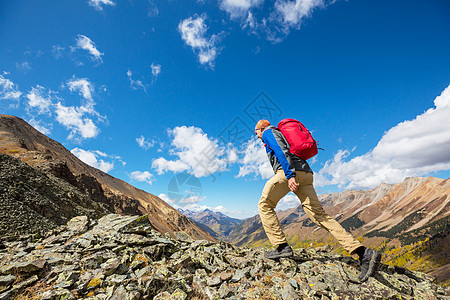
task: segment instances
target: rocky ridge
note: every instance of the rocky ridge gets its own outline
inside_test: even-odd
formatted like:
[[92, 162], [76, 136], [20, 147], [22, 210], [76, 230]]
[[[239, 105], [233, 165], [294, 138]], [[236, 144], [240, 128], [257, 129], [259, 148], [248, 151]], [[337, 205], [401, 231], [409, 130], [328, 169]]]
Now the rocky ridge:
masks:
[[18, 236], [27, 234], [36, 235], [42, 235], [49, 231], [67, 223], [72, 218], [78, 215], [86, 215], [92, 218], [98, 218], [115, 210], [107, 202], [94, 201], [87, 193], [83, 193], [76, 185], [81, 186], [82, 182], [73, 177], [74, 185], [70, 184], [66, 181], [54, 176], [44, 174], [24, 163], [7, 155], [0, 153], [0, 239], [14, 239]]
[[6, 242], [0, 251], [0, 299], [204, 299], [444, 299], [450, 294], [441, 287], [433, 283], [433, 278], [425, 274], [381, 264], [374, 276], [364, 283], [360, 283], [357, 278], [360, 268], [356, 259], [327, 252], [327, 248], [312, 250], [296, 249], [294, 258], [275, 261], [264, 259], [264, 249], [240, 248], [227, 243], [215, 243], [204, 240], [193, 240], [187, 233], [177, 232], [174, 239], [153, 230], [146, 216], [124, 216], [109, 214], [98, 220], [91, 220], [86, 216], [77, 216], [44, 238], [25, 237], [14, 242]]
[[[214, 241], [216, 240], [190, 220], [157, 196], [134, 187], [123, 181], [88, 165], [84, 163], [58, 142], [46, 136], [18, 117], [0, 114], [0, 152], [23, 162], [32, 167], [35, 171], [30, 171], [33, 176], [36, 170], [46, 182], [56, 184], [55, 189], [60, 190], [60, 186], [65, 185], [64, 193], [59, 193], [64, 203], [68, 203], [67, 199], [71, 200], [66, 192], [72, 190], [71, 195], [75, 195], [84, 201], [72, 201], [82, 207], [89, 209], [101, 206], [96, 212], [100, 216], [105, 214], [104, 208], [111, 212], [130, 215], [143, 214], [149, 214], [152, 225], [157, 231], [164, 233], [169, 232], [173, 237], [175, 231], [184, 231], [190, 234], [194, 239], [205, 239]], [[13, 201], [23, 208], [23, 199], [22, 194], [27, 194], [26, 189], [19, 189], [27, 186], [29, 178], [27, 172], [19, 171], [23, 175], [15, 180], [10, 176], [9, 184], [4, 187], [8, 193], [10, 189], [14, 190], [14, 197], [5, 205], [10, 206]], [[45, 214], [45, 205], [36, 210], [36, 204], [30, 196], [24, 205], [38, 213], [40, 220], [42, 215], [52, 223], [56, 223], [51, 214]], [[34, 193], [46, 198], [53, 193], [49, 188], [42, 189], [39, 185], [39, 181], [32, 178]], [[61, 206], [55, 205], [53, 216], [59, 217], [58, 210]], [[8, 224], [8, 211], [4, 211], [7, 218], [2, 217], [1, 222]], [[71, 212], [68, 205], [65, 211], [60, 212], [66, 217]], [[34, 233], [28, 225], [22, 228]], [[0, 197], [0, 209], [4, 200]], [[0, 239], [4, 234], [0, 228]], [[4, 172], [8, 173], [7, 168], [2, 168]], [[75, 212], [79, 215], [89, 213]], [[1, 165], [7, 160], [2, 158]], [[93, 207], [90, 202], [97, 202]], [[14, 164], [8, 161], [7, 166]], [[56, 220], [57, 226], [62, 224]], [[16, 170], [24, 166], [19, 166]], [[14, 214], [9, 217], [14, 218]], [[15, 228], [11, 224], [10, 228]]]

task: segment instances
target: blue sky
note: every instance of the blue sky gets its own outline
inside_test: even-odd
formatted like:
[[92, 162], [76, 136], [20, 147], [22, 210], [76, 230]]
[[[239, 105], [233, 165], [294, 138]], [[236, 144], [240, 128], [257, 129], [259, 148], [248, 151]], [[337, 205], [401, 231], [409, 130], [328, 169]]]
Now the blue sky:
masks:
[[[283, 118], [298, 118], [310, 129], [324, 151], [309, 161], [315, 173], [315, 185], [318, 193], [336, 192], [351, 188], [372, 189], [382, 182], [397, 183], [409, 176], [435, 176], [448, 179], [450, 171], [450, 2], [436, 1], [215, 0], [192, 1], [106, 0], [0, 1], [0, 113], [19, 116], [70, 150], [82, 160], [138, 187], [159, 196], [174, 206], [192, 209], [210, 208], [238, 218], [248, 217], [257, 213], [257, 203], [266, 180], [272, 175], [262, 145], [252, 134], [256, 119], [266, 118], [275, 124]], [[291, 193], [280, 204], [280, 208], [295, 206], [298, 202]]]

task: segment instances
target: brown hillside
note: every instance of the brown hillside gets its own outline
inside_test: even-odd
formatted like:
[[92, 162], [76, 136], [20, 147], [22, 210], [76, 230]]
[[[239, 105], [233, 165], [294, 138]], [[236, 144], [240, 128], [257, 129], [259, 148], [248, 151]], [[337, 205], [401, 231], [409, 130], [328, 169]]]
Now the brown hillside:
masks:
[[[93, 178], [100, 183], [104, 196], [108, 198], [117, 213], [149, 214], [149, 220], [156, 229], [163, 233], [168, 232], [172, 234], [175, 231], [185, 231], [195, 238], [213, 240], [213, 238], [194, 223], [155, 195], [136, 188], [125, 182], [84, 163], [76, 157], [61, 144], [39, 132], [23, 120], [17, 117], [5, 115], [0, 115], [0, 152], [17, 158], [25, 162], [29, 165], [44, 172], [51, 173], [70, 182], [72, 176], [82, 176]], [[65, 174], [64, 165], [68, 168], [72, 174]]]

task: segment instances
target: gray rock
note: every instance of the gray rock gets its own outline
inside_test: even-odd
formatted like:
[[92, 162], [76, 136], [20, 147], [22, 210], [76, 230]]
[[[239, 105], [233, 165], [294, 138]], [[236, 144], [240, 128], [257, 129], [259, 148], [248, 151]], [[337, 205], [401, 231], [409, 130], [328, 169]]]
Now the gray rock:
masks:
[[72, 218], [67, 224], [67, 230], [73, 234], [74, 235], [84, 232], [88, 229], [89, 219], [87, 216], [79, 216]]
[[220, 285], [222, 281], [220, 275], [214, 275], [212, 276], [207, 278], [206, 282], [208, 286], [215, 287], [213, 286], [218, 286]]
[[107, 276], [114, 274], [115, 270], [118, 268], [121, 263], [121, 261], [119, 258], [115, 257], [116, 258], [111, 258], [106, 261], [105, 263], [101, 264], [101, 268], [104, 274]]
[[[206, 241], [189, 241], [178, 235], [179, 241], [150, 230], [146, 218], [112, 215], [94, 224], [89, 224], [92, 229], [75, 238], [67, 239], [64, 244], [54, 243], [45, 244], [42, 240], [31, 242], [31, 236], [19, 241], [8, 243], [8, 251], [0, 252], [0, 260], [5, 263], [0, 268], [0, 291], [0, 299], [12, 299], [17, 296], [22, 296], [26, 288], [34, 284], [37, 288], [45, 285], [53, 287], [47, 291], [35, 291], [43, 299], [69, 299], [94, 294], [90, 299], [186, 299], [190, 297], [217, 299], [368, 299], [376, 298], [446, 299], [448, 292], [433, 283], [433, 279], [427, 275], [381, 264], [373, 277], [363, 284], [358, 282], [357, 277], [360, 270], [356, 260], [329, 252], [303, 250], [297, 251], [295, 258], [276, 261], [264, 259], [264, 249], [239, 248], [225, 243], [217, 244]], [[77, 226], [70, 224], [53, 233], [62, 240]], [[18, 270], [26, 278], [35, 272], [41, 277], [33, 276], [12, 286], [19, 276], [13, 277]]]
[[60, 273], [54, 287], [57, 288], [68, 288], [72, 286], [78, 279], [78, 275], [74, 272], [70, 271], [65, 271], [67, 272]]
[[174, 232], [175, 238], [180, 241], [187, 242], [191, 243], [195, 241], [194, 240], [190, 235], [183, 231], [179, 231], [181, 232]]
[[76, 299], [74, 295], [68, 290], [63, 288], [57, 288], [45, 292], [41, 295], [39, 299], [46, 300], [63, 300]]
[[17, 277], [15, 275], [9, 274], [11, 275], [1, 276], [0, 277], [0, 286], [7, 286], [14, 282], [15, 281]]
[[42, 259], [37, 259], [35, 260], [27, 261], [15, 264], [14, 269], [17, 271], [15, 272], [24, 273], [30, 273], [38, 271], [44, 268], [45, 264], [46, 264], [46, 260]]
[[246, 268], [242, 269], [237, 269], [234, 274], [232, 278], [231, 277], [231, 282], [236, 283], [240, 281], [241, 279], [246, 277], [249, 273], [249, 268]]
[[113, 295], [111, 296], [110, 300], [117, 300], [130, 299], [129, 294], [126, 289], [122, 286], [119, 286], [115, 291]]

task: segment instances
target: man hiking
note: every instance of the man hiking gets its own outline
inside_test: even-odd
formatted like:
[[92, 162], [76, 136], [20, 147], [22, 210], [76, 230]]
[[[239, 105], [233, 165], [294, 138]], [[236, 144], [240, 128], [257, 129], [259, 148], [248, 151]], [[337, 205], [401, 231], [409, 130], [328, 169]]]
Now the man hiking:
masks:
[[267, 120], [259, 120], [255, 127], [255, 133], [265, 144], [267, 155], [275, 173], [273, 177], [267, 181], [258, 204], [259, 213], [263, 227], [272, 245], [276, 249], [265, 254], [267, 258], [274, 259], [293, 256], [293, 250], [288, 244], [278, 218], [274, 209], [280, 200], [290, 191], [294, 192], [298, 197], [305, 212], [312, 221], [326, 230], [336, 238], [345, 250], [352, 255], [358, 254], [361, 264], [361, 273], [358, 278], [363, 282], [367, 280], [373, 273], [376, 265], [381, 260], [381, 253], [365, 247], [350, 234], [336, 221], [324, 211], [313, 186], [313, 172], [306, 161], [289, 152], [290, 147], [282, 133]]

